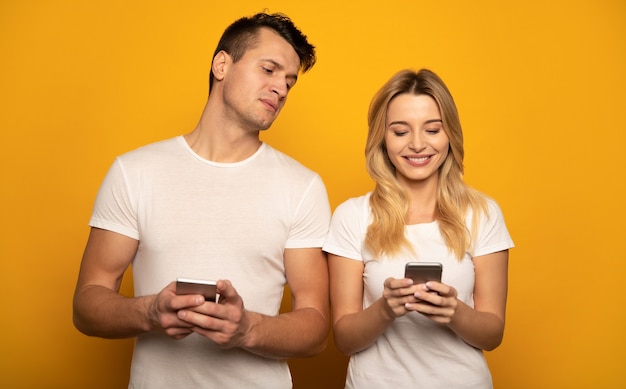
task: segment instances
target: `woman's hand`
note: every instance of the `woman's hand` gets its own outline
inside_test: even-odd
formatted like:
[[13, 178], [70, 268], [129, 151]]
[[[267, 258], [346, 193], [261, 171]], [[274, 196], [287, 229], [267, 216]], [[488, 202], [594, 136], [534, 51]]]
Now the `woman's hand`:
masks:
[[407, 311], [415, 311], [420, 313], [432, 320], [438, 323], [445, 324], [449, 324], [452, 320], [456, 313], [459, 305], [456, 289], [448, 285], [433, 281], [430, 281], [424, 284], [417, 285], [418, 289], [413, 295], [416, 301], [415, 303], [407, 302], [404, 307]]
[[403, 316], [411, 310], [406, 308], [413, 305], [418, 301], [414, 294], [415, 289], [412, 280], [408, 278], [399, 279], [391, 278], [387, 278], [384, 282], [384, 288], [382, 296], [383, 304], [386, 314], [390, 320]]

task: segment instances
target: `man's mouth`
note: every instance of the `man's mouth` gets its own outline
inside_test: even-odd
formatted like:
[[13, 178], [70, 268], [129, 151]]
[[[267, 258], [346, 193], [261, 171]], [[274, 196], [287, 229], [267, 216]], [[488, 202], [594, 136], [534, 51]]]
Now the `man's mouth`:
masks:
[[278, 104], [277, 104], [270, 100], [266, 99], [261, 99], [261, 102], [272, 111], [275, 112], [276, 112], [278, 108]]

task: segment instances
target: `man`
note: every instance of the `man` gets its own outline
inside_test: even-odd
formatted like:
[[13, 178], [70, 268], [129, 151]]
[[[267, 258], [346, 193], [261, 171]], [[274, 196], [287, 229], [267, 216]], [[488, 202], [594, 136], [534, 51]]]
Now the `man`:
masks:
[[[74, 324], [86, 335], [110, 338], [136, 337], [129, 388], [287, 388], [293, 386], [285, 358], [313, 356], [325, 348], [328, 331], [328, 281], [326, 259], [321, 249], [329, 225], [330, 209], [324, 184], [318, 175], [259, 140], [259, 131], [269, 128], [281, 110], [300, 72], [305, 72], [315, 64], [315, 49], [285, 15], [263, 13], [240, 19], [226, 29], [215, 52], [211, 69], [209, 98], [196, 129], [185, 135], [146, 146], [116, 158], [99, 191], [90, 223], [92, 229], [85, 249], [74, 297]], [[175, 279], [181, 277], [217, 280], [218, 303], [206, 301], [201, 295], [176, 295]], [[130, 298], [118, 294], [122, 276], [132, 262], [136, 297]], [[279, 314], [285, 282], [292, 292], [292, 312]]]

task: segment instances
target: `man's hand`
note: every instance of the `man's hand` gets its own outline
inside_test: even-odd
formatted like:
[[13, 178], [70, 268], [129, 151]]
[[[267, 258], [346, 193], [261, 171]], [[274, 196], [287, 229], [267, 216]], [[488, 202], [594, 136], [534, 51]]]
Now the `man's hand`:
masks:
[[229, 280], [219, 280], [217, 283], [217, 292], [221, 295], [218, 303], [202, 301], [200, 305], [188, 307], [179, 310], [177, 314], [177, 320], [186, 323], [186, 327], [180, 328], [182, 334], [186, 330], [195, 332], [212, 340], [223, 349], [229, 349], [235, 347], [240, 347], [244, 345], [246, 335], [250, 329], [249, 316], [245, 310], [242, 299]]
[[150, 320], [156, 328], [164, 332], [169, 336], [175, 339], [181, 339], [191, 334], [193, 325], [179, 318], [178, 313], [180, 309], [193, 309], [202, 305], [205, 301], [203, 296], [199, 295], [176, 295], [175, 281], [165, 287], [162, 291], [151, 299], [149, 309], [148, 309]]

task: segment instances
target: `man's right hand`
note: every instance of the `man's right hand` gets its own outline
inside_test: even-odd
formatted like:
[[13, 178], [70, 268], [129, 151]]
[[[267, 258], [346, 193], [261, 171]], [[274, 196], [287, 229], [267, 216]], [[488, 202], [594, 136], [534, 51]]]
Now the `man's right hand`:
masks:
[[200, 295], [176, 295], [176, 283], [172, 282], [165, 287], [159, 294], [153, 296], [150, 300], [148, 312], [151, 321], [157, 331], [161, 331], [175, 339], [182, 339], [191, 334], [193, 325], [178, 318], [178, 310], [183, 309], [191, 309], [202, 305], [205, 301], [204, 297]]

